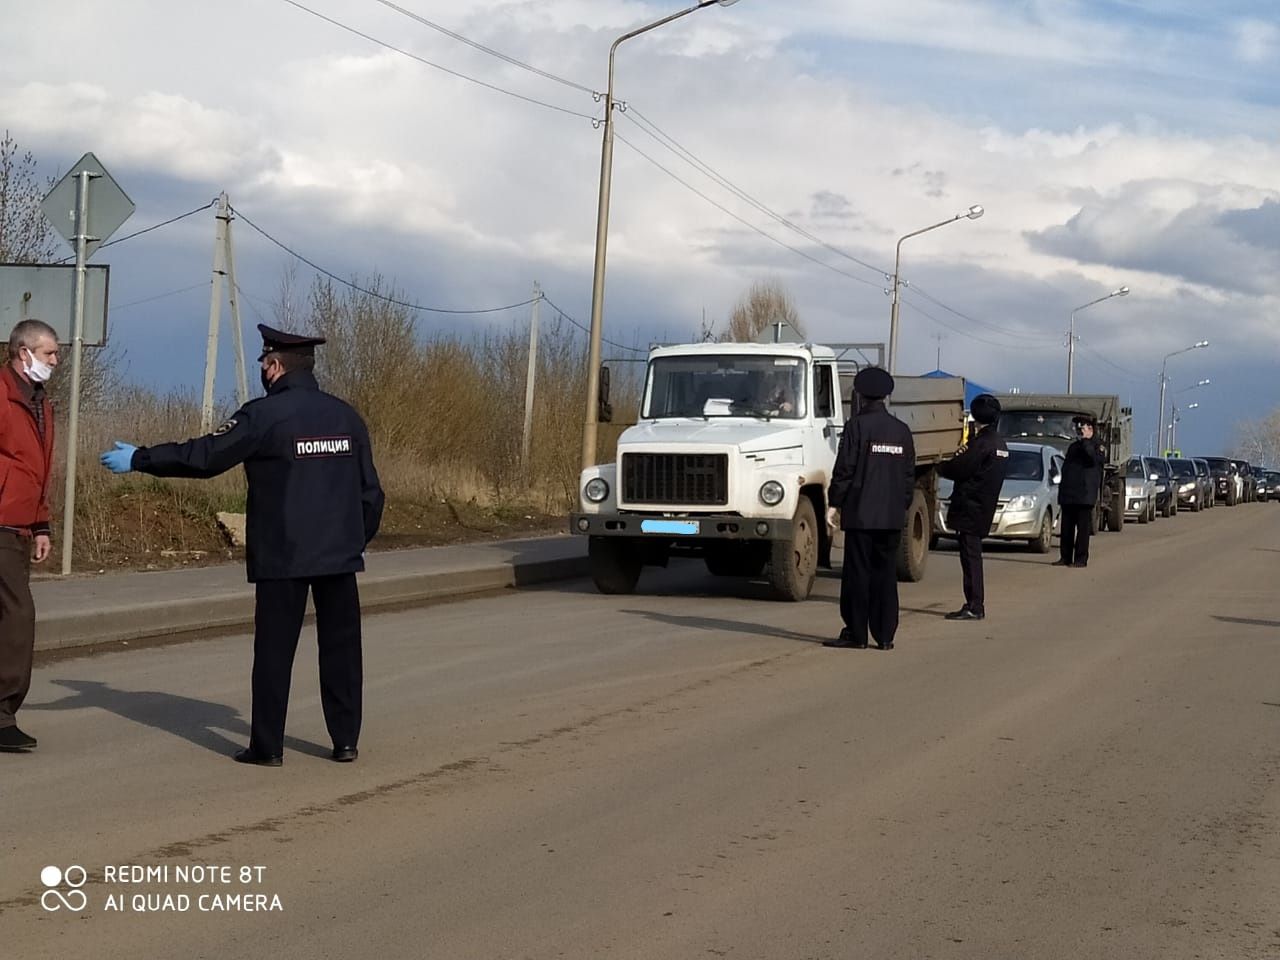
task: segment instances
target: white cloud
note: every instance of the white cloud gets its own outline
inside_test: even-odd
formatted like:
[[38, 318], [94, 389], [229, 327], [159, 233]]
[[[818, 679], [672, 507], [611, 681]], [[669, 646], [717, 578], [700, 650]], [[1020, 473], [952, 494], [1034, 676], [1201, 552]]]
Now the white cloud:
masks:
[[1234, 24], [1237, 57], [1247, 64], [1261, 64], [1275, 60], [1280, 52], [1280, 26], [1274, 23], [1255, 19], [1245, 19]]

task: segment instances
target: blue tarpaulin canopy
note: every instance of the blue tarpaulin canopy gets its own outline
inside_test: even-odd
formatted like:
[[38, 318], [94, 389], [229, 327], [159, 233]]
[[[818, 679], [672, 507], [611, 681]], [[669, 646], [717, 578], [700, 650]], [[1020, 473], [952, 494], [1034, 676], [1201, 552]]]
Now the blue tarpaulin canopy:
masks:
[[[967, 379], [965, 385], [965, 409], [969, 409], [974, 398], [983, 393], [995, 394], [995, 391]], [[932, 371], [922, 375], [930, 378], [955, 378], [957, 375], [938, 369]]]

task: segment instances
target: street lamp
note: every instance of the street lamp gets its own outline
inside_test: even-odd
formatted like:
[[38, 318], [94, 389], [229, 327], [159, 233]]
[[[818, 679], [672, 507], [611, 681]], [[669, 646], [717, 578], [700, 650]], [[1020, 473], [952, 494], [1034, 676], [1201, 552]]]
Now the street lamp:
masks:
[[1130, 289], [1127, 285], [1122, 286], [1110, 293], [1087, 303], [1072, 310], [1070, 317], [1068, 336], [1067, 394], [1073, 393], [1075, 343], [1077, 338], [1074, 333], [1074, 321], [1076, 313], [1094, 305], [1114, 297], [1121, 297], [1129, 295]]
[[972, 205], [967, 211], [959, 213], [948, 219], [905, 235], [897, 241], [894, 271], [892, 279], [891, 325], [887, 363], [890, 374], [896, 374], [897, 349], [899, 322], [900, 257], [902, 244], [905, 240], [955, 222], [960, 219], [976, 220], [984, 215], [983, 205]]
[[1158, 438], [1160, 449], [1167, 449], [1165, 442], [1164, 406], [1167, 384], [1167, 361], [1171, 358], [1194, 349], [1209, 347], [1209, 341], [1203, 340], [1197, 342], [1190, 346], [1170, 353], [1164, 357], [1160, 378], [1160, 397], [1157, 412], [1157, 419], [1160, 429]]
[[[1187, 392], [1211, 384], [1210, 380], [1206, 378], [1174, 392], [1173, 395], [1175, 399], [1171, 400], [1170, 423], [1170, 436], [1169, 445], [1171, 449], [1175, 447], [1176, 425], [1179, 419], [1178, 413], [1179, 409], [1176, 404], [1176, 397]], [[1188, 410], [1198, 408], [1199, 403], [1193, 403], [1184, 408]]]
[[[1176, 449], [1176, 431], [1177, 423], [1181, 421], [1178, 409], [1175, 404], [1172, 410], [1172, 416], [1170, 424], [1170, 428], [1169, 449]], [[1198, 408], [1199, 403], [1191, 403], [1184, 409], [1188, 411]]]
[[603, 136], [590, 325], [585, 418], [583, 431], [582, 458], [583, 469], [595, 465], [596, 459], [604, 289], [614, 133], [613, 116], [615, 104], [613, 91], [615, 56], [619, 45], [625, 41], [709, 6], [730, 6], [738, 0], [701, 0], [693, 6], [660, 19], [620, 36], [610, 48], [603, 128]]

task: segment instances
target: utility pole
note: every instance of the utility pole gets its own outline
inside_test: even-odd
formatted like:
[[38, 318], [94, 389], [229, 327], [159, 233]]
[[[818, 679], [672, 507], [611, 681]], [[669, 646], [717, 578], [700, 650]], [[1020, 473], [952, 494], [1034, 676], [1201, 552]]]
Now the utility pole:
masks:
[[91, 238], [88, 234], [88, 218], [90, 183], [97, 175], [83, 169], [77, 177], [75, 232], [75, 278], [73, 304], [72, 377], [68, 422], [67, 460], [65, 482], [62, 557], [62, 575], [71, 574], [73, 550], [80, 388], [83, 348], [87, 244]]
[[206, 360], [201, 415], [201, 433], [208, 433], [212, 430], [215, 372], [218, 349], [218, 342], [223, 285], [226, 269], [225, 263], [227, 226], [229, 221], [229, 199], [223, 191], [219, 196], [217, 211], [215, 218], [215, 237], [211, 297], [206, 352]]
[[239, 293], [235, 277], [232, 219], [229, 215], [225, 223], [225, 248], [224, 259], [229, 287], [232, 327], [232, 337], [236, 363], [238, 404], [242, 406], [249, 401], [249, 395], [239, 301]]
[[539, 319], [539, 306], [543, 295], [539, 284], [535, 281], [533, 302], [531, 306], [528, 359], [528, 366], [526, 380], [524, 420], [522, 442], [522, 462], [527, 476], [531, 476], [530, 465], [530, 455], [534, 396], [537, 361], [537, 350]]

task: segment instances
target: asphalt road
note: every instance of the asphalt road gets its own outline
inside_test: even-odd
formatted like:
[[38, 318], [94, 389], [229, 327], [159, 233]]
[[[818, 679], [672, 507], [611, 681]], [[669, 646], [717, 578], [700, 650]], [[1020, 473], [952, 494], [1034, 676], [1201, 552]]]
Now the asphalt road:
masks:
[[[228, 758], [247, 738], [249, 638], [240, 636], [42, 664], [22, 723], [42, 741], [31, 756], [0, 756], [0, 938], [5, 956], [25, 958], [746, 958], [1259, 958], [1280, 956], [1280, 600], [1280, 506], [1258, 503], [1099, 535], [1088, 570], [1062, 570], [1015, 548], [988, 555], [988, 620], [955, 625], [940, 615], [959, 604], [956, 554], [934, 553], [925, 582], [903, 587], [904, 625], [895, 652], [825, 650], [817, 642], [838, 630], [837, 579], [825, 576], [806, 605], [768, 603], [759, 587], [708, 578], [694, 563], [646, 574], [636, 597], [602, 598], [579, 582], [368, 619], [366, 725], [358, 764], [331, 764], [316, 691], [313, 645], [300, 650], [285, 767], [243, 768]], [[73, 908], [42, 909], [42, 867], [85, 866], [87, 909], [77, 912], [69, 875], [57, 888]], [[105, 879], [107, 866], [169, 868], [168, 883], [135, 884]], [[232, 882], [178, 882], [177, 869], [231, 866]], [[226, 910], [229, 895], [250, 895], [276, 912]]]

